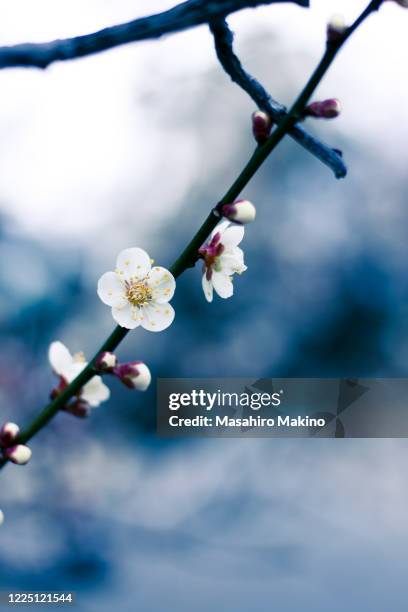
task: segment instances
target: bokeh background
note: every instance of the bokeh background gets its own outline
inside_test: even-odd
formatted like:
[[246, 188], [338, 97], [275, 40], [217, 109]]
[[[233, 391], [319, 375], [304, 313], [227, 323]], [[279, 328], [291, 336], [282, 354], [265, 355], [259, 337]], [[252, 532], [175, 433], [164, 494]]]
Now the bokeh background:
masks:
[[[406, 610], [407, 474], [408, 446], [404, 440], [159, 440], [155, 434], [155, 389], [135, 394], [112, 382], [112, 398], [84, 422], [62, 414], [32, 442], [33, 460], [26, 468], [9, 467], [1, 473], [0, 504], [7, 518], [0, 531], [0, 589], [77, 591], [77, 610], [232, 611], [324, 612]], [[55, 64], [45, 71], [14, 69], [0, 72], [0, 160], [1, 418], [26, 423], [45, 402], [54, 380], [47, 362], [47, 345], [57, 338], [90, 356], [112, 329], [110, 311], [96, 298], [96, 282], [123, 247], [140, 246], [163, 265], [170, 264], [246, 161], [254, 147], [250, 126], [251, 101], [232, 83], [217, 64], [209, 31], [203, 27], [156, 41], [135, 44], [70, 63]], [[345, 110], [337, 121], [307, 124], [322, 139], [343, 151], [350, 171], [346, 180], [336, 181], [328, 170], [288, 138], [273, 154], [243, 194], [257, 204], [258, 220], [247, 229], [244, 245], [248, 271], [236, 281], [234, 299], [207, 304], [202, 295], [198, 268], [180, 277], [175, 299], [176, 321], [168, 331], [156, 335], [140, 330], [130, 334], [119, 350], [120, 359], [143, 359], [157, 376], [407, 376], [408, 338], [407, 315], [407, 196], [408, 87], [406, 77], [408, 12], [389, 1], [345, 47], [315, 97], [338, 96]], [[229, 18], [242, 61], [282, 103], [291, 103], [322, 52], [326, 19], [339, 11], [351, 20], [365, 3], [349, 0], [314, 0], [310, 11], [286, 4], [247, 10]], [[45, 40], [83, 33], [170, 7], [173, 2], [156, 0], [3, 0], [0, 5], [0, 44]]]

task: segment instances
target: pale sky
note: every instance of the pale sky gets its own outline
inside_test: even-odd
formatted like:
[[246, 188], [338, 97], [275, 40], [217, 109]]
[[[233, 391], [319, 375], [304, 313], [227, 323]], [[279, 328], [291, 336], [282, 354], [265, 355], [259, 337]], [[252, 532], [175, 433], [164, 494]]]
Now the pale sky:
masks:
[[[191, 186], [196, 160], [188, 132], [181, 134], [170, 125], [166, 140], [172, 152], [163, 171], [163, 124], [156, 120], [159, 109], [154, 106], [147, 111], [143, 95], [159, 77], [163, 83], [163, 97], [173, 80], [186, 85], [186, 95], [194, 95], [194, 85], [210, 71], [218, 69], [207, 27], [202, 27], [158, 41], [133, 44], [86, 59], [56, 64], [44, 72], [29, 68], [0, 71], [2, 98], [0, 113], [0, 132], [3, 146], [0, 161], [0, 201], [2, 208], [28, 235], [42, 239], [47, 237], [80, 242], [108, 227], [113, 214], [121, 210], [125, 215], [131, 202], [142, 199], [153, 190], [158, 201], [166, 201], [166, 215], [174, 214]], [[408, 138], [408, 88], [402, 67], [407, 66], [408, 48], [406, 40], [408, 12], [388, 1], [379, 15], [373, 16], [348, 44], [320, 88], [320, 97], [338, 96], [345, 106], [340, 125], [345, 135], [351, 135], [404, 169], [406, 155], [395, 155]], [[0, 3], [0, 28], [1, 44], [46, 40], [83, 33], [171, 7], [173, 3], [157, 0], [146, 2], [131, 0], [62, 0], [57, 3], [51, 0], [11, 0]], [[299, 66], [299, 90], [317, 60], [324, 44], [325, 24], [330, 16], [340, 12], [350, 20], [365, 3], [352, 0], [314, 0], [310, 11], [288, 4], [268, 6], [235, 14], [229, 21], [236, 33], [237, 48], [260, 31], [279, 37], [284, 55], [295, 65], [301, 55], [303, 64]], [[163, 210], [158, 206], [142, 222], [148, 227]], [[275, 70], [270, 83], [286, 78]], [[326, 141], [332, 127], [326, 126]]]

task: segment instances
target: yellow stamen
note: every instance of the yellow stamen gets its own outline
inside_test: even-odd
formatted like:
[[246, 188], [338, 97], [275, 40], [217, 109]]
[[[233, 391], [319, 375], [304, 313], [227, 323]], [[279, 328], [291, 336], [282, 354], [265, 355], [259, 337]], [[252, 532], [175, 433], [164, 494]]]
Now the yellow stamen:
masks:
[[125, 282], [126, 290], [126, 297], [129, 302], [134, 306], [146, 306], [152, 297], [152, 292], [150, 288], [143, 282], [137, 281]]

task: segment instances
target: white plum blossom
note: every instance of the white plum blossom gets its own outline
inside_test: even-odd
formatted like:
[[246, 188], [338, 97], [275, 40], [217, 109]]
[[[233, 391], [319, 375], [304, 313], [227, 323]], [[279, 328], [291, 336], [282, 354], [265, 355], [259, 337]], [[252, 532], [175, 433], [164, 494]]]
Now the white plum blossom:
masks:
[[0, 510], [0, 524], [1, 526], [4, 522], [5, 518], [4, 514], [2, 510]]
[[247, 268], [244, 263], [244, 255], [242, 250], [238, 246], [244, 236], [244, 227], [229, 222], [225, 220], [218, 224], [212, 233], [207, 244], [199, 249], [199, 253], [204, 262], [202, 285], [205, 296], [208, 302], [212, 302], [213, 298], [213, 289], [222, 298], [230, 298], [233, 294], [233, 287], [232, 278], [235, 273], [242, 274]]
[[103, 302], [112, 308], [112, 317], [122, 328], [133, 329], [140, 326], [147, 330], [155, 332], [162, 331], [171, 325], [174, 319], [175, 313], [173, 308], [169, 303], [174, 294], [176, 286], [174, 277], [167, 269], [158, 266], [152, 267], [152, 261], [147, 253], [139, 248], [129, 248], [122, 251], [117, 258], [115, 271], [108, 272], [102, 275], [98, 282], [98, 295]]
[[[57, 341], [52, 343], [49, 348], [49, 361], [53, 370], [62, 380], [65, 386], [73, 381], [84, 368], [88, 365], [83, 354], [79, 353], [72, 355], [68, 349], [62, 342]], [[84, 385], [79, 393], [79, 398], [87, 403], [92, 407], [96, 407], [110, 397], [110, 390], [103, 382], [101, 376], [94, 376], [91, 380]]]

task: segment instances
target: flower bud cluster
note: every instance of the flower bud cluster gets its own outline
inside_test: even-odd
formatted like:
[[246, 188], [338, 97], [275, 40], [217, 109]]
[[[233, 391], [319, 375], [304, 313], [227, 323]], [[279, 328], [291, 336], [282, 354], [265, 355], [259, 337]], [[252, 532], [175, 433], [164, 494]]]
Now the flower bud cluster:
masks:
[[18, 465], [24, 465], [30, 460], [32, 453], [31, 449], [26, 445], [18, 443], [18, 437], [20, 433], [20, 428], [14, 423], [10, 422], [6, 422], [0, 430], [0, 449], [3, 458], [12, 462]]
[[142, 361], [134, 361], [120, 364], [114, 354], [109, 352], [103, 352], [98, 358], [95, 365], [98, 372], [105, 374], [111, 374], [119, 379], [128, 388], [140, 391], [145, 391], [149, 386], [151, 382], [151, 374], [149, 368]]

